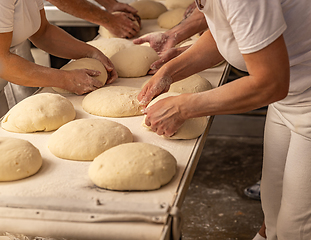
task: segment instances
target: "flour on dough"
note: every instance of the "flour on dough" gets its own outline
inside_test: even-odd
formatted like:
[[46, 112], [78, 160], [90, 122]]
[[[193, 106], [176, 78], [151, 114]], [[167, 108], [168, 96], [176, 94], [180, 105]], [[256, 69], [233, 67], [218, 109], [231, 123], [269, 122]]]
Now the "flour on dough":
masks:
[[[206, 78], [202, 77], [198, 74], [193, 74], [191, 76], [179, 81], [175, 82], [172, 84], [171, 85], [168, 92], [187, 93], [196, 93], [206, 91], [212, 89], [212, 85], [211, 84]], [[143, 87], [146, 85], [149, 80], [148, 80], [141, 86]]]
[[196, 93], [206, 91], [212, 89], [212, 86], [210, 82], [206, 79], [197, 74], [195, 74], [191, 76], [182, 80], [175, 82], [170, 86], [169, 92], [186, 93]]
[[170, 29], [177, 25], [178, 24], [183, 20], [185, 11], [187, 9], [181, 8], [177, 8], [165, 12], [160, 15], [157, 20], [158, 25], [162, 28]]
[[9, 111], [4, 117], [1, 123], [1, 127], [6, 130], [12, 132], [27, 133], [31, 132], [46, 131], [50, 131], [54, 130], [58, 128], [64, 124], [74, 119], [76, 115], [75, 109], [70, 101], [64, 97], [58, 94], [46, 93], [40, 93], [29, 97], [23, 100], [13, 107]]
[[33, 175], [38, 172], [42, 165], [42, 158], [40, 153], [38, 149], [29, 142], [29, 141], [21, 139], [8, 137], [0, 137], [0, 156], [1, 154], [0, 163], [0, 181], [12, 181], [22, 179]]
[[97, 39], [88, 42], [86, 43], [95, 47], [100, 50], [103, 54], [109, 58], [119, 51], [123, 49], [127, 48], [131, 46], [134, 46], [134, 43], [130, 40], [125, 39], [121, 38], [105, 38], [101, 37]]
[[[61, 70], [65, 70], [84, 69], [88, 69], [100, 71], [101, 73], [99, 76], [95, 77], [94, 78], [98, 80], [104, 84], [106, 83], [108, 75], [107, 72], [106, 68], [104, 66], [99, 60], [91, 58], [80, 58], [82, 59], [75, 60], [70, 62], [62, 67]], [[53, 91], [54, 90], [59, 93], [70, 93], [70, 92], [64, 89], [53, 87]]]
[[[208, 118], [204, 116], [205, 117], [191, 118], [186, 120], [183, 124], [173, 136], [169, 137], [169, 139], [193, 139], [199, 137], [204, 131], [207, 126], [208, 120]], [[176, 96], [180, 95], [180, 93], [172, 92], [167, 92], [160, 95], [154, 99], [149, 103], [147, 107], [151, 106], [157, 102], [167, 97]], [[142, 125], [148, 129], [150, 128], [145, 124], [145, 117], [142, 124]]]
[[167, 11], [167, 9], [165, 5], [159, 2], [157, 2], [149, 0], [138, 0], [140, 1], [135, 1], [129, 4], [129, 5], [133, 7], [138, 11], [137, 13], [141, 19], [157, 19], [163, 12]]
[[105, 119], [78, 119], [63, 126], [52, 134], [48, 142], [48, 148], [54, 155], [60, 158], [72, 160], [81, 160], [90, 161], [106, 150], [123, 143], [133, 142], [133, 136], [130, 130], [125, 126], [119, 123]]
[[128, 117], [133, 116], [142, 115], [142, 108], [139, 104], [137, 97], [141, 89], [137, 88], [124, 86], [106, 86], [106, 87], [96, 90], [89, 94], [83, 99], [82, 104], [83, 109], [87, 112], [93, 115], [108, 117]]
[[176, 160], [172, 154], [165, 150], [157, 146], [151, 144], [138, 142], [119, 145], [106, 151], [94, 159], [89, 168], [89, 176], [93, 183], [99, 187], [114, 190], [128, 191], [129, 190], [152, 190], [157, 189], [171, 181], [176, 172], [177, 166]]
[[152, 63], [159, 59], [159, 57], [153, 48], [146, 46], [135, 45], [125, 49], [121, 50], [115, 54], [110, 58], [111, 61], [115, 67], [119, 77], [124, 77], [126, 78], [133, 77], [133, 78], [147, 75], [148, 72]]

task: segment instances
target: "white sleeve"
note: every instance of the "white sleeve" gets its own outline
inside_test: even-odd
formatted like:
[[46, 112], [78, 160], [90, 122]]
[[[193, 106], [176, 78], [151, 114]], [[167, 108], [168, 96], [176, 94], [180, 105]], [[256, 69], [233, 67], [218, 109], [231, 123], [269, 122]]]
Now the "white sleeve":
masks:
[[228, 0], [220, 0], [224, 11], [240, 50], [242, 54], [246, 54], [258, 51], [267, 46], [279, 37], [286, 29], [286, 25], [283, 14], [281, 4], [279, 0], [234, 0], [236, 1]]
[[14, 13], [14, 0], [8, 0], [6, 1], [0, 1], [0, 33], [11, 32], [13, 31]]

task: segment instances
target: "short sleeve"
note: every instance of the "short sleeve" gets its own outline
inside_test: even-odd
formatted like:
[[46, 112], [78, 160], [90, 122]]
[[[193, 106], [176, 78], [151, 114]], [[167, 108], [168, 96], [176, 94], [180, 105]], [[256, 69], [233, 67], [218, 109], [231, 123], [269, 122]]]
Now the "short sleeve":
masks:
[[10, 0], [6, 1], [0, 1], [0, 33], [10, 32], [13, 31], [14, 15], [14, 2], [13, 0]]
[[275, 40], [285, 31], [286, 27], [281, 5], [279, 0], [239, 0], [235, 1], [229, 0], [221, 0], [223, 9], [224, 11], [240, 50], [242, 54], [252, 53], [258, 51], [267, 46]]

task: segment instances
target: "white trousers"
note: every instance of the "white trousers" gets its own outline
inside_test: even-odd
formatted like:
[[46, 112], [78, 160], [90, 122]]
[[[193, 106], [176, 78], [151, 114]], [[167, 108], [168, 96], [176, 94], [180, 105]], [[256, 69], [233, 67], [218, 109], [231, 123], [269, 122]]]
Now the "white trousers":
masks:
[[[268, 109], [265, 131], [263, 173], [262, 171], [261, 191], [262, 205], [265, 217], [267, 240], [311, 240], [311, 140], [310, 136], [311, 124], [311, 106], [281, 106], [281, 112], [273, 104]], [[283, 113], [282, 108], [286, 109]]]

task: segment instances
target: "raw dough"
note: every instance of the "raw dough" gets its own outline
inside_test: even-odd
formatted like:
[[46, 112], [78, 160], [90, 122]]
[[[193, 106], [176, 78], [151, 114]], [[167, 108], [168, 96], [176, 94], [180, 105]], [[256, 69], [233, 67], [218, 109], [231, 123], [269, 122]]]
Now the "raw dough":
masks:
[[[202, 117], [187, 119], [184, 123], [179, 129], [173, 136], [169, 137], [169, 139], [193, 139], [199, 137], [204, 131], [207, 126], [208, 120], [208, 118], [204, 116], [205, 117]], [[180, 95], [179, 93], [173, 92], [168, 92], [160, 95], [154, 99], [149, 103], [147, 107], [151, 106], [158, 101], [167, 97]], [[150, 128], [146, 125], [145, 124], [145, 117], [143, 121], [143, 126], [149, 129]]]
[[125, 48], [127, 48], [131, 46], [134, 46], [134, 43], [130, 40], [125, 39], [121, 38], [104, 38], [102, 37], [95, 40], [86, 43], [93, 46], [100, 50], [103, 54], [109, 58], [119, 51]]
[[132, 87], [122, 86], [106, 86], [106, 87], [96, 90], [89, 94], [83, 99], [82, 104], [83, 109], [87, 112], [94, 115], [109, 117], [126, 117], [133, 116], [142, 115], [142, 108], [139, 104], [137, 97], [141, 89]]
[[[117, 36], [112, 33], [107, 29], [103, 26], [99, 26], [99, 30], [98, 32], [102, 37], [107, 38], [118, 38]], [[139, 25], [139, 24], [137, 20], [135, 20], [134, 22], [138, 27]], [[119, 12], [113, 12], [112, 14], [121, 13]]]
[[130, 3], [130, 6], [134, 7], [138, 12], [137, 13], [141, 19], [157, 19], [163, 12], [167, 11], [167, 9], [165, 5], [159, 2], [152, 1], [148, 0], [139, 0], [141, 1], [137, 1]]
[[157, 189], [171, 181], [176, 172], [177, 165], [176, 158], [167, 151], [157, 146], [150, 144], [137, 142], [119, 145], [108, 150], [94, 159], [89, 168], [89, 176], [93, 183], [99, 187], [114, 190], [152, 190]]
[[50, 131], [54, 130], [58, 128], [64, 124], [74, 119], [76, 115], [75, 109], [70, 101], [64, 97], [58, 94], [46, 93], [41, 93], [29, 97], [20, 102], [12, 108], [9, 111], [4, 117], [1, 124], [2, 128], [8, 131], [13, 132], [25, 133], [41, 131]]
[[133, 136], [130, 130], [123, 125], [116, 122], [104, 119], [79, 119], [66, 124], [52, 134], [48, 142], [48, 146], [51, 151], [56, 157], [73, 160], [92, 160], [100, 154], [110, 148], [123, 143], [133, 142]]
[[[168, 92], [187, 93], [194, 93], [206, 91], [212, 89], [212, 86], [210, 82], [206, 79], [197, 74], [195, 74], [193, 75], [180, 81], [172, 83], [171, 85]], [[150, 79], [149, 80], [145, 82], [142, 86], [143, 87]]]
[[[95, 77], [94, 78], [100, 81], [104, 84], [106, 83], [108, 75], [107, 72], [106, 68], [104, 66], [99, 60], [91, 58], [80, 58], [82, 59], [75, 60], [70, 62], [62, 67], [61, 70], [67, 70], [82, 69], [86, 69], [97, 70], [101, 72], [101, 73], [99, 76]], [[64, 89], [53, 87], [53, 91], [54, 90], [59, 93], [70, 93], [70, 92]]]
[[159, 57], [153, 48], [146, 46], [135, 45], [125, 49], [121, 50], [112, 56], [110, 59], [115, 67], [119, 77], [139, 77], [147, 75], [148, 72], [152, 63], [159, 59]]
[[178, 24], [183, 20], [185, 11], [187, 9], [181, 8], [176, 8], [163, 13], [158, 17], [157, 21], [158, 25], [162, 28], [170, 29], [177, 25]]
[[169, 9], [182, 8], [186, 8], [191, 4], [193, 3], [193, 0], [166, 0], [165, 2], [165, 6]]
[[42, 158], [40, 153], [38, 149], [32, 145], [29, 141], [15, 138], [5, 137], [0, 137], [0, 156], [1, 154], [0, 163], [0, 181], [12, 181], [22, 179], [30, 176], [36, 173], [41, 168], [42, 164]]
[[169, 92], [188, 93], [196, 93], [206, 91], [212, 89], [212, 86], [210, 82], [206, 79], [197, 74], [194, 74], [194, 75], [174, 83], [170, 86]]

